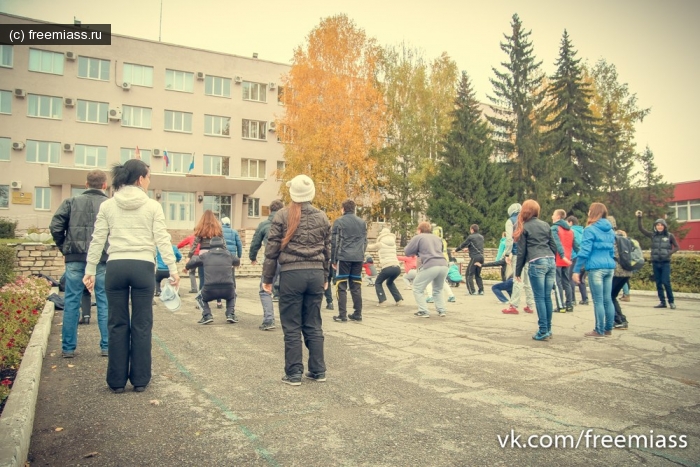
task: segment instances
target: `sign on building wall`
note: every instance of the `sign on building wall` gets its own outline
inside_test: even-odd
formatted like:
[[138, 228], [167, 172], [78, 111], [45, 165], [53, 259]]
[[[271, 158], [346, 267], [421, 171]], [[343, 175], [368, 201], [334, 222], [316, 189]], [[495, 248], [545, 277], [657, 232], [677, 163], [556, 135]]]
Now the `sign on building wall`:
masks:
[[12, 191], [12, 204], [25, 205], [32, 205], [32, 192], [20, 192]]

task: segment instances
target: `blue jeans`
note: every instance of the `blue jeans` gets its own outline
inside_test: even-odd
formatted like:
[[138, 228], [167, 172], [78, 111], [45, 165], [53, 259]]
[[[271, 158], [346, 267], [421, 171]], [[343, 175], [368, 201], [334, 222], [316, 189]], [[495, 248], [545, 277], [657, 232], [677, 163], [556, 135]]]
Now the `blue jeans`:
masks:
[[664, 296], [664, 288], [665, 288], [667, 297], [669, 303], [674, 303], [674, 299], [670, 277], [671, 266], [670, 262], [652, 262], [654, 276], [657, 288], [657, 291], [660, 302], [666, 304], [666, 299]]
[[442, 290], [445, 285], [445, 280], [448, 270], [448, 266], [435, 266], [427, 269], [420, 269], [417, 274], [413, 282], [413, 293], [420, 312], [429, 313], [427, 306], [426, 298], [424, 292], [428, 284], [432, 282], [432, 297], [438, 313], [446, 313]]
[[507, 292], [510, 295], [512, 295], [513, 283], [512, 277], [507, 280], [503, 282], [496, 284], [491, 287], [493, 292], [501, 303], [507, 303], [508, 299], [503, 292]]
[[589, 283], [593, 300], [595, 319], [595, 331], [600, 334], [604, 334], [605, 331], [612, 331], [614, 323], [615, 310], [612, 298], [612, 285], [614, 269], [597, 269], [588, 271]]
[[551, 294], [554, 285], [556, 272], [555, 260], [553, 256], [536, 259], [529, 263], [529, 268], [528, 273], [534, 297], [538, 318], [539, 333], [544, 334], [551, 332], [552, 312], [553, 312]]
[[[86, 262], [66, 262], [64, 306], [62, 333], [62, 352], [74, 352], [77, 346], [77, 329], [80, 312], [80, 308], [84, 285], [82, 281], [85, 273]], [[102, 350], [108, 350], [108, 304], [105, 289], [105, 275], [106, 267], [105, 263], [98, 263], [96, 272], [94, 293], [97, 305], [97, 321], [101, 336], [100, 345]]]

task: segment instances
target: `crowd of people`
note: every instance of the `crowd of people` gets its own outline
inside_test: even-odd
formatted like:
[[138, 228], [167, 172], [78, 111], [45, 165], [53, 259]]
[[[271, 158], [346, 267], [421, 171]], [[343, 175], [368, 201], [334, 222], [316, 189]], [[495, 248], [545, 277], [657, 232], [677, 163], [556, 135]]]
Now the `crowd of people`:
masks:
[[[129, 381], [137, 392], [144, 391], [151, 380], [151, 342], [154, 296], [166, 301], [174, 298], [172, 293], [161, 295], [161, 280], [170, 288], [179, 289], [180, 249], [189, 247], [184, 272], [190, 275], [190, 289], [202, 314], [199, 324], [206, 325], [215, 321], [210, 303], [215, 301], [229, 323], [236, 324], [236, 271], [243, 253], [241, 238], [226, 216], [219, 220], [210, 209], [204, 212], [192, 235], [172, 246], [161, 205], [147, 196], [151, 170], [142, 160], [134, 159], [112, 169], [113, 198], [105, 196], [106, 174], [98, 169], [88, 173], [85, 193], [65, 200], [52, 219], [50, 230], [66, 261], [66, 289], [62, 334], [62, 354], [66, 359], [75, 357], [78, 324], [86, 321], [80, 306], [86, 289], [96, 297], [101, 353], [108, 358], [107, 383], [114, 393], [122, 393]], [[430, 318], [429, 304], [433, 304], [439, 318], [447, 315], [446, 302], [456, 301], [451, 288], [463, 280], [439, 228], [422, 221], [401, 255], [397, 254], [396, 236], [387, 228], [381, 229], [374, 243], [368, 244], [367, 223], [356, 214], [356, 203], [349, 198], [341, 204], [342, 215], [331, 224], [326, 214], [312, 205], [316, 184], [307, 176], [300, 174], [287, 183], [291, 200], [287, 207], [278, 199], [270, 204], [270, 216], [258, 225], [249, 248], [249, 260], [255, 265], [262, 250], [264, 255], [259, 291], [263, 317], [260, 331], [276, 330], [274, 303], [278, 302], [278, 314], [284, 337], [285, 364], [282, 382], [298, 387], [304, 377], [319, 382], [326, 381], [321, 307], [325, 296], [327, 310], [334, 310], [333, 297], [339, 310], [333, 322], [363, 321], [362, 275], [368, 252], [376, 252], [380, 269], [373, 282], [378, 307], [401, 306], [404, 300], [396, 282], [402, 274], [406, 290], [412, 290], [417, 306], [416, 317]], [[468, 295], [484, 295], [482, 268], [499, 267], [502, 281], [491, 288], [507, 314], [518, 314], [524, 294], [526, 313], [537, 313], [537, 330], [532, 338], [540, 342], [552, 339], [552, 314], [574, 312], [577, 285], [581, 295], [580, 306], [589, 304], [584, 278], [588, 277], [596, 326], [584, 336], [603, 339], [630, 326], [621, 309], [619, 294], [628, 284], [632, 273], [620, 259], [619, 237], [626, 237], [602, 203], [591, 203], [584, 228], [562, 208], [552, 212], [552, 225], [541, 219], [540, 205], [533, 199], [510, 205], [495, 262], [485, 263], [484, 239], [477, 224], [470, 225], [469, 234], [455, 251], [468, 250], [469, 259], [465, 279]], [[651, 258], [660, 301], [657, 307], [676, 307], [670, 281], [670, 257], [679, 247], [663, 219], [657, 220], [651, 233], [642, 227], [642, 213], [637, 211], [639, 231], [652, 239]], [[306, 374], [302, 359], [302, 344], [309, 348]], [[353, 313], [348, 313], [348, 289]]]

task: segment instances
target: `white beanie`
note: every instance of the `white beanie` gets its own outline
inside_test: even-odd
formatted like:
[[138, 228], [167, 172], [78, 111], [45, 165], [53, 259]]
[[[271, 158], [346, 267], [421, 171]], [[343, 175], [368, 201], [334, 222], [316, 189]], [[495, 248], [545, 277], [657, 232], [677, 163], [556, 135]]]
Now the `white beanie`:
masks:
[[230, 225], [231, 223], [230, 219], [228, 217], [224, 217], [221, 219], [221, 223], [224, 225]]
[[315, 186], [313, 180], [307, 176], [302, 174], [295, 177], [287, 183], [287, 187], [289, 187], [291, 200], [295, 202], [300, 203], [312, 201], [315, 195]]

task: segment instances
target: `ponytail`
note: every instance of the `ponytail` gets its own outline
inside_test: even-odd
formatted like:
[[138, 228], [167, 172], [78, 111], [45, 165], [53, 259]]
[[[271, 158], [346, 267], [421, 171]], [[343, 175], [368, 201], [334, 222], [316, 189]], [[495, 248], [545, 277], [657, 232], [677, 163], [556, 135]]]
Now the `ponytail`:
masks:
[[301, 203], [297, 203], [293, 201], [288, 205], [288, 212], [287, 231], [282, 241], [281, 246], [281, 250], [284, 250], [286, 246], [287, 246], [298, 227], [300, 222], [301, 212]]
[[130, 159], [124, 164], [114, 164], [112, 170], [112, 187], [115, 191], [126, 185], [133, 185], [138, 181], [140, 177], [147, 177], [149, 170], [149, 166], [141, 160], [137, 159]]

